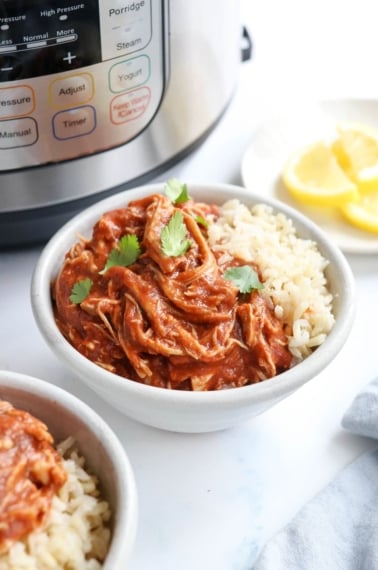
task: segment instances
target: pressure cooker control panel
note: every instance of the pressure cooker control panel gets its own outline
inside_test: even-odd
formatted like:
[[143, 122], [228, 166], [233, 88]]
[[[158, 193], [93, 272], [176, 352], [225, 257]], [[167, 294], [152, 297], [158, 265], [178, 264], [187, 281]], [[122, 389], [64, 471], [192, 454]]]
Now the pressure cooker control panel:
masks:
[[166, 84], [167, 70], [167, 1], [149, 0], [83, 0], [79, 1], [55, 0], [0, 0], [0, 171], [59, 162], [106, 150], [127, 143], [143, 131], [152, 120], [161, 102]]

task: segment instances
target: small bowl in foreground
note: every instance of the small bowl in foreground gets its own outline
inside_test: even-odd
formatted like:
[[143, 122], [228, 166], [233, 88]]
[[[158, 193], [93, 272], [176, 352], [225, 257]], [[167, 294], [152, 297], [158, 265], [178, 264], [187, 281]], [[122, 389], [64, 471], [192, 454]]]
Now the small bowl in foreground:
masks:
[[34, 316], [42, 334], [53, 351], [70, 370], [106, 401], [131, 418], [154, 427], [181, 432], [204, 432], [222, 429], [235, 425], [263, 412], [292, 393], [323, 370], [335, 357], [345, 343], [352, 325], [355, 311], [354, 278], [347, 260], [339, 249], [317, 225], [296, 210], [276, 200], [267, 198], [237, 186], [218, 184], [188, 185], [189, 195], [196, 200], [220, 205], [230, 199], [239, 199], [244, 205], [267, 204], [276, 212], [281, 212], [293, 221], [299, 237], [308, 238], [316, 242], [321, 253], [329, 262], [326, 272], [329, 288], [334, 298], [333, 310], [335, 317], [335, 324], [322, 345], [303, 361], [271, 379], [241, 387], [209, 392], [192, 392], [153, 387], [118, 376], [89, 361], [71, 346], [63, 336], [55, 323], [50, 294], [50, 284], [59, 271], [65, 254], [77, 240], [79, 235], [90, 236], [93, 225], [105, 212], [125, 206], [130, 202], [154, 193], [163, 193], [164, 184], [155, 184], [124, 191], [99, 202], [80, 213], [62, 227], [46, 245], [36, 265], [32, 280], [31, 299]]
[[115, 434], [104, 420], [88, 406], [76, 397], [62, 389], [43, 380], [19, 373], [0, 370], [0, 399], [10, 402], [14, 407], [28, 412], [46, 424], [57, 445], [68, 437], [73, 437], [81, 455], [85, 458], [88, 469], [99, 479], [102, 495], [109, 504], [112, 512], [112, 535], [108, 553], [102, 565], [103, 570], [112, 570], [125, 567], [131, 556], [136, 536], [138, 503], [137, 492], [133, 471], [126, 452]]

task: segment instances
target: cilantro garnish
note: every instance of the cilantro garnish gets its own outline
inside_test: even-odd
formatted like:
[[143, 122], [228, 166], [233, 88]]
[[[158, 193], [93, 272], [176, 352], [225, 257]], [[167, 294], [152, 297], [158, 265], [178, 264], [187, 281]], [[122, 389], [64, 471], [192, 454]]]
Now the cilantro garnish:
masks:
[[140, 254], [140, 248], [139, 241], [137, 236], [133, 234], [129, 234], [122, 237], [119, 242], [119, 249], [115, 248], [111, 251], [106, 262], [104, 269], [99, 272], [100, 274], [104, 274], [109, 268], [115, 266], [119, 266], [126, 267], [132, 264], [136, 261]]
[[169, 257], [176, 257], [184, 254], [189, 248], [192, 242], [186, 237], [187, 233], [187, 228], [183, 221], [183, 214], [179, 211], [175, 211], [168, 224], [163, 229], [161, 233], [161, 241], [163, 253]]
[[208, 222], [203, 216], [199, 215], [197, 215], [196, 217], [195, 215], [195, 220], [197, 223], [198, 224], [204, 226], [206, 228], [209, 226]]
[[168, 180], [165, 186], [165, 192], [167, 196], [173, 204], [178, 204], [183, 203], [189, 200], [190, 198], [188, 194], [188, 189], [186, 184], [182, 184], [177, 178], [173, 178]]
[[82, 280], [78, 281], [73, 285], [69, 299], [73, 304], [79, 304], [85, 300], [89, 293], [94, 282], [89, 278], [87, 278]]
[[238, 288], [241, 293], [248, 293], [257, 289], [261, 289], [265, 286], [260, 282], [257, 272], [247, 265], [245, 266], [233, 267], [226, 270], [224, 274], [224, 278], [233, 282]]

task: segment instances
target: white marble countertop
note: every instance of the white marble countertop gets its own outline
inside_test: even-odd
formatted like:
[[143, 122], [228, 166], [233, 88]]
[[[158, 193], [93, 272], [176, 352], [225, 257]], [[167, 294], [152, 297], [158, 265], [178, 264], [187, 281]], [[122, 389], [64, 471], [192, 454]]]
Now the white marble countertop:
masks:
[[[134, 469], [139, 492], [139, 528], [130, 570], [251, 570], [258, 550], [278, 529], [289, 521], [298, 509], [331, 480], [345, 466], [375, 443], [344, 432], [340, 426], [341, 416], [357, 391], [378, 373], [376, 333], [378, 290], [378, 256], [348, 256], [357, 284], [357, 316], [352, 332], [345, 346], [328, 368], [296, 393], [266, 413], [238, 427], [226, 431], [200, 435], [175, 434], [146, 427], [122, 416], [77, 382], [48, 349], [34, 323], [29, 298], [30, 278], [41, 248], [36, 248], [0, 253], [0, 368], [29, 374], [56, 383], [88, 402], [111, 426], [125, 445]], [[339, 97], [343, 96], [374, 97], [374, 54], [378, 53], [373, 2], [358, 1], [359, 16], [354, 14], [351, 3], [323, 0], [319, 2], [280, 1], [242, 2], [243, 16], [254, 41], [253, 61], [242, 65], [239, 86], [231, 105], [205, 144], [172, 171], [182, 180], [189, 182], [217, 181], [240, 184], [240, 161], [257, 125], [274, 107], [295, 96]]]

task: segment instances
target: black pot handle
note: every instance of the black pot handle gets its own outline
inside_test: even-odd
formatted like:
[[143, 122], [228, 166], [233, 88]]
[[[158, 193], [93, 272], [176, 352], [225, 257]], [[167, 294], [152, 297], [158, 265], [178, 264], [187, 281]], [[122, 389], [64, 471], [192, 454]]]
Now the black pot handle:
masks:
[[252, 41], [249, 32], [245, 26], [243, 26], [242, 31], [242, 42], [241, 57], [241, 61], [244, 62], [250, 60], [252, 56]]

